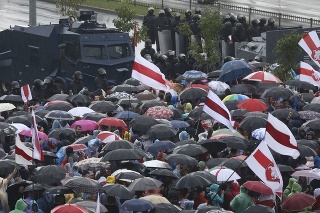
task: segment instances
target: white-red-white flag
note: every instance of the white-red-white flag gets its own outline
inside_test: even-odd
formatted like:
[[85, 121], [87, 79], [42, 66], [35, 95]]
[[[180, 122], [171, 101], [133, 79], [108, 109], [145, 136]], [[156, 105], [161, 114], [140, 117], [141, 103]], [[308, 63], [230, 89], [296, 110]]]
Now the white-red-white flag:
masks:
[[33, 110], [33, 108], [31, 112], [32, 118], [32, 136], [33, 152], [33, 158], [36, 159], [40, 161], [44, 161], [44, 157], [43, 152], [41, 146], [40, 140], [39, 139], [37, 127], [35, 118], [35, 114]]
[[304, 36], [299, 42], [299, 44], [306, 52], [315, 63], [320, 67], [320, 41], [316, 31], [312, 31], [304, 35]]
[[29, 84], [22, 86], [21, 89], [21, 96], [23, 100], [25, 103], [31, 100], [32, 100], [32, 96], [31, 91], [29, 85]]
[[32, 161], [33, 157], [32, 151], [25, 146], [20, 140], [19, 136], [16, 136], [15, 149], [15, 161], [17, 164], [24, 165], [32, 165]]
[[301, 81], [305, 81], [310, 83], [314, 85], [315, 86], [320, 87], [320, 73], [314, 70], [310, 65], [306, 63], [301, 61], [300, 64], [300, 73], [299, 78]]
[[245, 160], [250, 169], [268, 186], [269, 186], [280, 198], [282, 193], [283, 183], [282, 177], [278, 167], [268, 147], [265, 142], [266, 141], [262, 141], [259, 145], [247, 159]]
[[97, 204], [95, 213], [100, 213], [101, 212], [100, 209], [100, 204], [101, 206], [100, 200], [100, 196], [98, 192], [97, 200]]
[[134, 64], [133, 62], [132, 77], [138, 80], [144, 84], [153, 88], [166, 91], [170, 90], [170, 88], [166, 83], [166, 79], [164, 75], [157, 66], [152, 63], [148, 61], [139, 54], [136, 54]]
[[228, 127], [231, 131], [235, 132], [236, 131], [233, 127], [234, 123], [235, 122], [231, 120], [231, 116], [228, 109], [216, 94], [210, 90], [206, 99], [205, 104], [203, 108], [203, 111], [219, 122], [223, 124]]
[[269, 113], [266, 128], [265, 138], [264, 139], [269, 147], [275, 151], [283, 155], [285, 155], [292, 156], [295, 160], [300, 154], [295, 137], [294, 137], [289, 129], [285, 124]]

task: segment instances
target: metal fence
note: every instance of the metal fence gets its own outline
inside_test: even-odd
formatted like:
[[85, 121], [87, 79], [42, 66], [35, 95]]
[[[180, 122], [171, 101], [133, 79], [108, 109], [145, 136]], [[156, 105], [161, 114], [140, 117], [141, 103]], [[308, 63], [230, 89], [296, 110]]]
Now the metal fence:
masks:
[[[305, 27], [313, 27], [320, 26], [320, 19], [316, 19], [299, 16], [289, 14], [272, 12], [270, 11], [266, 11], [250, 7], [246, 7], [219, 2], [215, 2], [207, 5], [207, 6], [214, 7], [219, 11], [223, 13], [230, 12], [237, 12], [245, 13], [246, 17], [247, 15], [250, 23], [250, 20], [259, 16], [266, 17], [272, 17], [276, 19], [279, 26], [283, 26], [284, 24], [288, 25], [296, 25], [297, 23], [302, 25]], [[131, 0], [130, 3], [136, 5], [148, 7], [152, 6], [153, 7], [159, 9], [164, 7], [169, 4], [167, 4], [166, 0], [151, 0], [147, 1], [135, 0]], [[187, 9], [191, 9], [197, 7], [201, 7], [205, 5], [201, 4], [197, 4], [197, 0], [177, 0], [177, 2], [185, 2], [189, 3], [187, 7], [185, 3], [183, 9], [182, 4], [179, 8], [175, 8], [171, 7], [172, 10], [182, 13]], [[111, 1], [122, 1], [120, 0], [108, 0]]]

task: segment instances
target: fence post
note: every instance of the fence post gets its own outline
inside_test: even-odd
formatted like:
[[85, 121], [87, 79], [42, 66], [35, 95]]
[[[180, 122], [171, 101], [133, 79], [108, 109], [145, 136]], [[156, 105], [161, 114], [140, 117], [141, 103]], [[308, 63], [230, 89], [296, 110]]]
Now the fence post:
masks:
[[164, 7], [164, 0], [162, 0], [162, 5], [161, 3], [162, 6], [162, 10]]
[[219, 0], [218, 5], [218, 10], [220, 13], [221, 9], [221, 2]]
[[250, 6], [249, 11], [249, 25], [251, 23], [251, 19], [252, 9]]
[[313, 18], [310, 18], [310, 28], [312, 28], [313, 24]]
[[190, 0], [189, 3], [189, 10], [193, 9], [192, 8], [192, 0]]
[[134, 6], [136, 6], [136, 0], [134, 0]]
[[281, 25], [282, 13], [278, 13], [279, 21], [279, 27], [281, 27]]

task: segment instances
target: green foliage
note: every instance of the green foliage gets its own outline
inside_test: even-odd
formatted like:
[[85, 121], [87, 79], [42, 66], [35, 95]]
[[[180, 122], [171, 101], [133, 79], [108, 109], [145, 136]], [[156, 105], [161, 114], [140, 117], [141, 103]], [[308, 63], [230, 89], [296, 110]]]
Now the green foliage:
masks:
[[58, 7], [59, 13], [63, 16], [76, 16], [81, 4], [82, 4], [86, 1], [84, 0], [55, 0], [56, 4], [57, 9]]
[[296, 66], [297, 62], [296, 58], [298, 53], [302, 50], [298, 43], [302, 37], [304, 35], [298, 33], [294, 30], [289, 33], [291, 34], [285, 36], [277, 42], [277, 46], [273, 51], [276, 57], [276, 61], [280, 66], [275, 69], [275, 74], [284, 82], [291, 79], [291, 68], [293, 68]]

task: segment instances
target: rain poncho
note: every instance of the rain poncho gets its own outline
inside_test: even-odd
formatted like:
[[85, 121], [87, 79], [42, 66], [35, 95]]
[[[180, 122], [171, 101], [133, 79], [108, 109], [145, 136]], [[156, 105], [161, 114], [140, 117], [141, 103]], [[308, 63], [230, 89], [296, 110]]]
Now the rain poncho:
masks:
[[[45, 213], [40, 209], [39, 208], [39, 207], [36, 201], [34, 200], [33, 199], [30, 203], [30, 209], [26, 211], [28, 212], [26, 213]], [[32, 209], [35, 208], [37, 209]]]
[[254, 205], [253, 199], [248, 195], [246, 190], [245, 187], [241, 186], [240, 189], [240, 194], [236, 195], [232, 201], [230, 202], [230, 206], [234, 211], [236, 213], [241, 213], [246, 209], [249, 207]]
[[298, 181], [294, 178], [290, 178], [289, 181], [288, 185], [285, 189], [283, 193], [283, 195], [287, 196], [291, 193], [293, 185], [293, 183], [295, 183]]
[[179, 135], [179, 139], [182, 140], [186, 140], [190, 139], [190, 136], [188, 132], [184, 131], [182, 131]]
[[24, 213], [24, 209], [28, 206], [27, 205], [23, 200], [21, 197], [16, 203], [15, 205], [15, 209], [9, 212], [12, 213]]
[[97, 151], [99, 148], [102, 142], [101, 141], [98, 137], [99, 131], [100, 130], [94, 130], [93, 133], [94, 138], [88, 141], [88, 148], [90, 153], [92, 157], [95, 157], [97, 153]]
[[212, 184], [210, 187], [210, 194], [209, 192], [210, 197], [209, 201], [210, 205], [220, 207], [222, 206], [224, 199], [224, 194], [219, 195], [218, 193], [219, 187], [219, 185], [217, 184]]
[[296, 193], [298, 193], [302, 191], [302, 187], [296, 182], [294, 184], [293, 182], [291, 193], [287, 196], [290, 196]]

